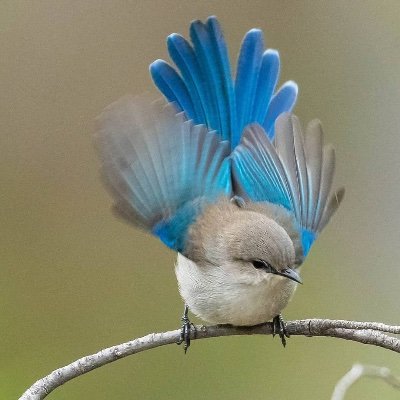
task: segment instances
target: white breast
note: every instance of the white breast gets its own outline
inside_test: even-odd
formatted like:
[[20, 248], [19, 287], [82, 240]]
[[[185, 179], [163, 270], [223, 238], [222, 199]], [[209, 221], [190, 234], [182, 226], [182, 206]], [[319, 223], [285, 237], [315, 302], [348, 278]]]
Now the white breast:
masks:
[[240, 279], [233, 273], [226, 268], [213, 265], [197, 265], [179, 253], [175, 270], [178, 281], [180, 293], [183, 299], [193, 313], [208, 323], [219, 324], [230, 324], [238, 326], [250, 326], [269, 321], [281, 312], [287, 304], [294, 292], [296, 284], [289, 279], [272, 274], [263, 274], [258, 280], [251, 279], [247, 281]]

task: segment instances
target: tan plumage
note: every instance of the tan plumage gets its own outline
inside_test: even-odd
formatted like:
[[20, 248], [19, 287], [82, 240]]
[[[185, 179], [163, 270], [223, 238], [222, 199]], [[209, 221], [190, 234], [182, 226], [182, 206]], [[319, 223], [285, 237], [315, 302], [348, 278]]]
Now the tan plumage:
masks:
[[[279, 271], [296, 264], [296, 246], [300, 246], [298, 235], [293, 227], [294, 221], [282, 207], [255, 203], [243, 209], [225, 199], [221, 199], [218, 203], [209, 207], [190, 230], [186, 257], [178, 255], [176, 273], [181, 295], [192, 311], [206, 321], [212, 323], [240, 325], [252, 325], [264, 322], [278, 315], [287, 304], [295, 290], [296, 283], [286, 278], [254, 268], [251, 261], [259, 259], [267, 261]], [[285, 225], [286, 230], [272, 216]], [[289, 236], [288, 231], [294, 236]]]

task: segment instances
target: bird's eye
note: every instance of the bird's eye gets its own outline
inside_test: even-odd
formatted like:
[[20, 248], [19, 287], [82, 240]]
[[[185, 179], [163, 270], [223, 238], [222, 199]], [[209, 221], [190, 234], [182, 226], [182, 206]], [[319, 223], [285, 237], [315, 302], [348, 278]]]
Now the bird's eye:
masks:
[[273, 272], [274, 270], [274, 269], [268, 262], [261, 260], [254, 260], [253, 259], [252, 264], [256, 269], [263, 269], [268, 272]]
[[253, 260], [252, 263], [255, 268], [258, 269], [264, 268], [265, 264], [262, 261], [258, 260]]

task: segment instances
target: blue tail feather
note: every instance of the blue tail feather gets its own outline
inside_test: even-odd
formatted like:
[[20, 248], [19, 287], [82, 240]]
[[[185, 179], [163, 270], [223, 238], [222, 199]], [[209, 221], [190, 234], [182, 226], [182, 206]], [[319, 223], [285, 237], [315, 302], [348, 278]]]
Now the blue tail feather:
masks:
[[150, 65], [149, 69], [153, 79], [158, 88], [160, 89], [169, 102], [174, 102], [188, 115], [194, 115], [194, 109], [191, 96], [189, 93], [185, 83], [176, 71], [176, 70], [163, 60], [156, 60]]
[[207, 26], [210, 31], [212, 38], [212, 42], [214, 45], [214, 53], [220, 74], [221, 86], [221, 92], [219, 98], [220, 106], [220, 110], [224, 110], [220, 116], [220, 122], [222, 131], [221, 133], [223, 140], [229, 140], [233, 134], [235, 134], [237, 128], [236, 123], [236, 107], [233, 82], [232, 81], [228, 51], [220, 25], [216, 17], [210, 16], [207, 21]]
[[259, 75], [264, 47], [262, 30], [252, 29], [246, 34], [242, 43], [237, 66], [237, 72], [235, 84], [235, 89], [236, 103], [238, 119], [239, 133], [238, 137], [232, 137], [232, 147], [234, 147], [240, 142], [240, 135], [246, 125], [250, 122], [256, 122], [251, 120]]
[[279, 78], [280, 66], [279, 52], [272, 49], [268, 49], [263, 54], [261, 67], [259, 72], [258, 83], [253, 106], [253, 111], [250, 119], [261, 124], [264, 122], [265, 118], [271, 98]]
[[263, 127], [267, 133], [269, 138], [273, 140], [274, 134], [274, 129], [275, 121], [283, 112], [287, 112], [291, 111], [295, 103], [297, 98], [298, 88], [296, 83], [292, 81], [288, 81], [283, 85], [273, 97], [269, 105], [266, 117], [263, 123]]
[[204, 88], [202, 84], [201, 73], [200, 67], [192, 46], [180, 35], [175, 34], [171, 34], [167, 39], [167, 45], [170, 56], [178, 68], [186, 85], [188, 92], [193, 104], [193, 110], [185, 110], [188, 118], [199, 124], [206, 123], [206, 113], [204, 107], [206, 103]]
[[206, 84], [208, 98], [207, 109], [208, 113], [207, 118], [207, 124], [209, 128], [217, 130], [221, 135], [223, 139], [228, 139], [223, 136], [229, 134], [226, 130], [227, 116], [227, 112], [225, 103], [226, 99], [223, 86], [223, 79], [224, 73], [220, 71], [219, 64], [220, 55], [215, 47], [215, 41], [208, 27], [200, 21], [196, 21], [191, 24], [190, 30], [190, 34], [194, 47], [195, 52], [203, 71], [207, 72], [203, 76], [204, 80], [203, 85]]

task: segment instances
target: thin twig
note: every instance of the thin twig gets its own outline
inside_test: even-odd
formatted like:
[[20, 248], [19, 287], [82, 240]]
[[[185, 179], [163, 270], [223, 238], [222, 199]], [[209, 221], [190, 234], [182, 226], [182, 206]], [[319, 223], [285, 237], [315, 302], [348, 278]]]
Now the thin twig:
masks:
[[400, 390], [400, 378], [394, 376], [388, 368], [384, 367], [375, 366], [369, 365], [364, 365], [357, 363], [339, 380], [335, 387], [334, 391], [332, 395], [331, 400], [344, 400], [345, 396], [352, 385], [357, 382], [360, 378], [364, 376], [382, 379], [387, 383], [393, 387]]
[[[153, 333], [143, 337], [102, 350], [97, 353], [79, 359], [66, 366], [57, 369], [35, 383], [21, 396], [19, 400], [36, 400], [43, 399], [55, 389], [68, 381], [95, 369], [124, 357], [164, 345], [176, 343], [180, 337], [180, 330], [159, 333]], [[382, 332], [395, 334], [400, 332], [400, 326], [393, 326], [372, 322], [362, 322], [339, 320], [312, 319], [285, 322], [287, 331], [290, 335], [315, 336], [326, 336], [339, 338], [382, 347], [400, 353], [400, 339], [386, 335]], [[196, 332], [192, 331], [191, 340], [224, 336], [239, 335], [272, 334], [272, 323], [267, 323], [252, 327], [214, 326], [196, 326]]]

